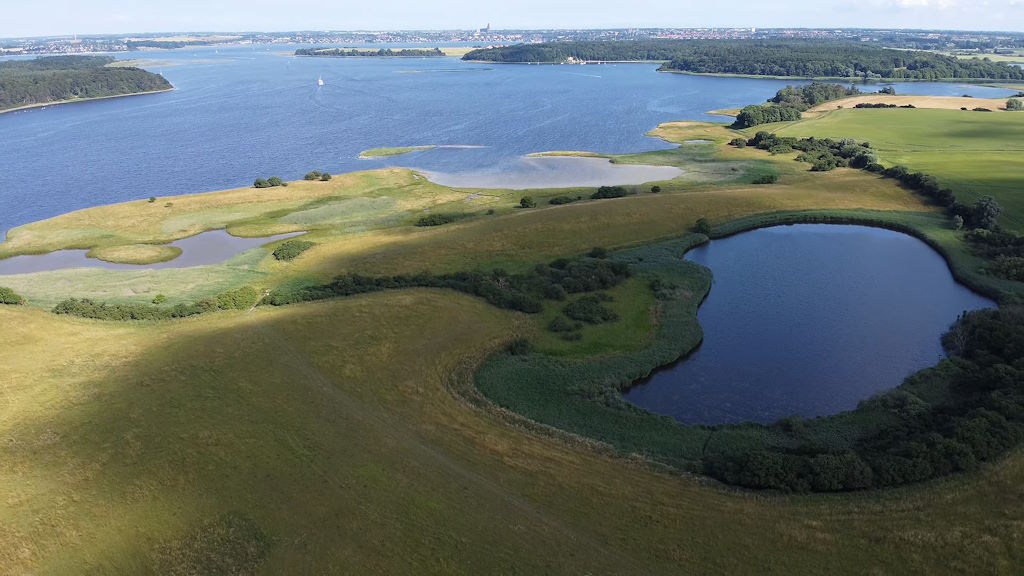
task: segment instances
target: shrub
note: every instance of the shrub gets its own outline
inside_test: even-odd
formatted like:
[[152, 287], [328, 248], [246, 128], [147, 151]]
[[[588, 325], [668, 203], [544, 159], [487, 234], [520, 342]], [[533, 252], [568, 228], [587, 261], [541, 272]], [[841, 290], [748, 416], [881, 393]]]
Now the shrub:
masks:
[[415, 224], [417, 227], [424, 227], [437, 226], [450, 223], [467, 217], [467, 214], [461, 213], [435, 213], [419, 218]]
[[617, 198], [626, 196], [628, 193], [624, 187], [620, 186], [600, 186], [597, 190], [591, 197], [593, 199]]
[[530, 342], [524, 338], [519, 338], [509, 343], [507, 350], [511, 355], [520, 356], [529, 354], [532, 350], [532, 346]]
[[744, 138], [734, 138], [728, 143], [732, 146], [739, 148], [745, 148], [747, 145], [747, 140]]
[[778, 180], [778, 176], [775, 174], [766, 174], [757, 177], [751, 182], [754, 184], [775, 184]]
[[155, 305], [159, 305], [165, 303], [167, 299], [165, 295], [163, 294], [158, 294], [152, 299], [152, 303]]
[[275, 259], [281, 261], [290, 261], [297, 257], [302, 253], [315, 245], [315, 243], [304, 240], [293, 239], [283, 243], [274, 250], [272, 254]]
[[571, 203], [576, 201], [578, 199], [570, 196], [562, 195], [549, 199], [549, 204], [554, 205], [562, 205]]
[[279, 177], [275, 176], [271, 176], [271, 177], [267, 179], [267, 182], [270, 187], [277, 187], [287, 185]]
[[520, 200], [520, 207], [525, 209], [528, 208], [532, 208], [536, 207], [536, 202], [532, 197], [528, 196], [523, 196]]
[[262, 178], [259, 178], [254, 181], [254, 187], [257, 188], [267, 188], [271, 186], [267, 180]]
[[602, 305], [602, 299], [596, 295], [588, 295], [580, 298], [575, 301], [568, 304], [563, 308], [563, 314], [571, 319], [591, 324], [599, 324], [618, 320], [618, 314]]
[[973, 111], [984, 112], [991, 112], [991, 110], [987, 108], [981, 107], [977, 107], [973, 108]]
[[578, 330], [582, 327], [582, 324], [578, 322], [572, 322], [562, 315], [560, 315], [553, 318], [548, 324], [547, 329], [552, 332], [559, 333], [572, 332]]
[[321, 175], [319, 171], [314, 170], [308, 173], [304, 176], [304, 180], [311, 181], [318, 180], [321, 176]]
[[964, 220], [962, 216], [958, 214], [955, 214], [952, 219], [953, 226], [955, 230], [961, 230], [964, 225]]
[[695, 224], [694, 231], [699, 234], [710, 235], [711, 231], [711, 227], [709, 221], [705, 218], [699, 218]]
[[322, 172], [320, 176], [320, 180], [326, 182], [326, 181], [330, 181], [332, 178], [331, 174], [330, 174], [326, 172]]
[[241, 288], [217, 295], [214, 299], [217, 307], [222, 310], [228, 310], [232, 309], [239, 310], [245, 310], [255, 306], [260, 296], [254, 287], [246, 286]]
[[659, 193], [661, 192], [661, 188], [659, 185], [655, 185], [651, 187], [650, 191], [653, 193]]
[[594, 247], [589, 251], [587, 255], [592, 258], [602, 259], [607, 258], [608, 254], [607, 248], [599, 247]]
[[0, 304], [5, 305], [19, 305], [24, 303], [24, 299], [19, 295], [9, 288], [4, 287], [0, 287]]
[[157, 199], [156, 197], [149, 197], [148, 200], [149, 203], [155, 203]]
[[1017, 111], [1024, 110], [1024, 104], [1020, 99], [1016, 98], [1009, 98], [1006, 103], [1006, 111]]

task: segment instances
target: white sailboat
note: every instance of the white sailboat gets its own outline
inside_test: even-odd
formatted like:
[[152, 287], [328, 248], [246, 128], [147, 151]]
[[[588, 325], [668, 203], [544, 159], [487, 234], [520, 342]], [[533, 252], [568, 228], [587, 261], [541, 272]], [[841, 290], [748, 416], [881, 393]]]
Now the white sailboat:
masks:
[[321, 86], [321, 88], [324, 84], [324, 80], [323, 82], [322, 76], [318, 78], [318, 86]]

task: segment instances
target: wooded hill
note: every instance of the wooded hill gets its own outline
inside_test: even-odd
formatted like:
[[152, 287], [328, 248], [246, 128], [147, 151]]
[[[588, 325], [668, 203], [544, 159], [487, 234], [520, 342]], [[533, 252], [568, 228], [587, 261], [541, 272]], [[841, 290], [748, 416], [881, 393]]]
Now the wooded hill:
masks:
[[557, 63], [572, 60], [595, 61], [618, 61], [645, 60], [666, 61], [661, 70], [699, 73], [768, 76], [933, 80], [958, 79], [1024, 80], [1024, 69], [1004, 63], [977, 59], [961, 59], [928, 52], [891, 49], [868, 43], [824, 40], [775, 40], [769, 41], [737, 40], [648, 40], [644, 41], [563, 42], [522, 45], [474, 50], [464, 55], [463, 60], [520, 63]]
[[27, 60], [20, 60], [0, 62], [0, 111], [23, 106], [80, 99], [115, 96], [169, 89], [173, 86], [160, 75], [132, 67], [107, 67], [115, 58], [103, 56], [58, 56]]

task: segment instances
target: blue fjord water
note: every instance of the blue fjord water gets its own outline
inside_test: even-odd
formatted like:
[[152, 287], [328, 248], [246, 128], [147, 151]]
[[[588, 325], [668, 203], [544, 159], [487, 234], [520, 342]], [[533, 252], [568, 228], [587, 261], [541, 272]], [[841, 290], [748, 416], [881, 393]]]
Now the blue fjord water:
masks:
[[[293, 57], [294, 46], [242, 46], [121, 54], [119, 58], [146, 58], [145, 68], [163, 73], [177, 89], [169, 93], [48, 107], [0, 115], [0, 233], [11, 227], [80, 208], [121, 201], [249, 185], [255, 177], [275, 175], [294, 180], [313, 168], [342, 172], [395, 164], [462, 176], [458, 182], [472, 182], [476, 173], [485, 184], [501, 173], [512, 188], [530, 184], [537, 171], [522, 155], [543, 150], [581, 149], [615, 153], [659, 149], [669, 145], [644, 134], [660, 122], [683, 119], [724, 120], [704, 112], [766, 100], [787, 82], [768, 80], [706, 77], [659, 73], [653, 64], [574, 66], [493, 65], [463, 62], [455, 58], [411, 59]], [[897, 84], [897, 92], [990, 95], [1009, 93], [998, 89], [950, 84]], [[438, 144], [452, 146], [386, 160], [359, 160], [358, 153], [370, 147]]]

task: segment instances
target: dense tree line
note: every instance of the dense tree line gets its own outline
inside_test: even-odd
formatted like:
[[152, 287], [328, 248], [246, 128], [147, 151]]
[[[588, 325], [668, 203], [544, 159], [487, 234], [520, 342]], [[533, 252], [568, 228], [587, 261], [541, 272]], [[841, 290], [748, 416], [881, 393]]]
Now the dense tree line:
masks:
[[786, 121], [793, 121], [801, 119], [801, 113], [798, 109], [786, 105], [782, 105], [764, 104], [766, 105], [749, 105], [744, 107], [737, 116], [731, 127], [735, 129], [743, 129], [767, 123]]
[[837, 84], [815, 82], [809, 85], [799, 86], [787, 86], [779, 91], [768, 101], [779, 105], [791, 107], [801, 111], [805, 111], [821, 103], [856, 95], [861, 93], [859, 89], [854, 86], [845, 87]]
[[768, 448], [742, 453], [722, 454], [705, 459], [704, 471], [728, 483], [757, 488], [772, 488], [787, 491], [836, 491], [895, 486], [973, 469], [1006, 453], [1024, 438], [1024, 310], [1017, 308], [979, 310], [962, 316], [942, 339], [951, 359], [911, 377], [911, 383], [924, 378], [948, 382], [949, 393], [944, 400], [930, 402], [900, 388], [862, 403], [861, 408], [884, 408], [890, 422], [843, 450], [826, 450], [804, 434], [798, 421], [785, 420], [773, 425], [794, 441], [789, 448]]
[[127, 40], [126, 45], [128, 50], [133, 51], [145, 48], [162, 49], [178, 49], [190, 46], [206, 46], [213, 45], [216, 41], [206, 40]]
[[272, 305], [283, 305], [297, 302], [318, 300], [384, 290], [417, 287], [443, 288], [478, 296], [498, 307], [530, 313], [541, 312], [543, 300], [563, 300], [570, 294], [606, 289], [617, 285], [630, 276], [630, 270], [625, 263], [607, 261], [599, 258], [581, 258], [577, 259], [560, 259], [548, 264], [539, 264], [527, 274], [509, 274], [500, 268], [489, 272], [463, 272], [440, 275], [428, 274], [373, 277], [351, 274], [343, 275], [326, 284], [275, 290], [266, 301]]
[[296, 50], [294, 55], [301, 56], [349, 57], [438, 57], [445, 55], [439, 48], [425, 49], [405, 49], [393, 50], [389, 48], [384, 48], [376, 50], [341, 49], [306, 48]]
[[557, 63], [569, 60], [600, 61], [654, 60], [665, 61], [664, 70], [704, 73], [807, 77], [920, 79], [925, 80], [952, 79], [1024, 79], [1024, 71], [1020, 67], [978, 59], [963, 60], [930, 52], [889, 49], [876, 44], [848, 41], [795, 39], [791, 40], [671, 40], [552, 42], [473, 50], [464, 56], [464, 60], [531, 63]]
[[67, 299], [57, 304], [53, 310], [55, 314], [76, 316], [85, 318], [120, 321], [135, 320], [161, 320], [188, 317], [218, 310], [247, 309], [255, 305], [259, 299], [257, 291], [251, 287], [243, 287], [238, 289], [222, 293], [214, 297], [191, 303], [184, 303], [169, 307], [145, 304], [112, 304], [102, 303], [89, 299]]
[[162, 76], [134, 67], [108, 67], [114, 58], [93, 56], [59, 56], [43, 58], [0, 62], [0, 110], [30, 105], [84, 98], [106, 97], [169, 89], [173, 87]]
[[664, 68], [670, 70], [704, 73], [807, 77], [861, 78], [865, 79], [880, 78], [928, 80], [953, 79], [1024, 79], [1024, 69], [1002, 63], [972, 59], [968, 60], [927, 52], [889, 49], [866, 43], [807, 40], [781, 41], [708, 41], [687, 43], [684, 50], [675, 56]]

